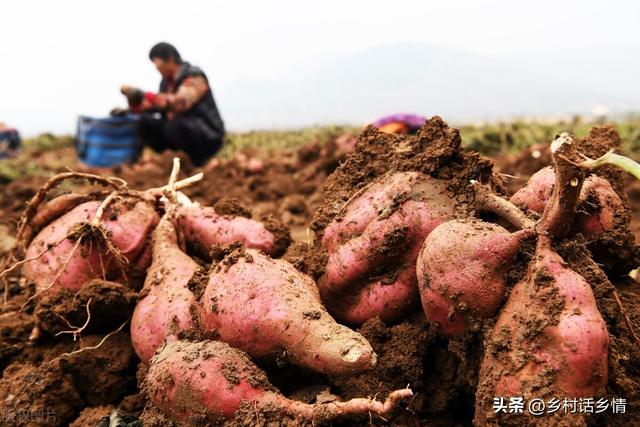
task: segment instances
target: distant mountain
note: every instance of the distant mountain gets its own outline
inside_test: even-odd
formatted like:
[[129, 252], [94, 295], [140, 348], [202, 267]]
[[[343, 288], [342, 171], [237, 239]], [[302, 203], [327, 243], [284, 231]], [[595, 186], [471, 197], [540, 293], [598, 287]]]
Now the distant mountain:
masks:
[[438, 114], [449, 120], [494, 119], [525, 115], [587, 114], [598, 108], [616, 112], [640, 110], [640, 85], [636, 81], [640, 71], [640, 57], [630, 48], [596, 48], [588, 50], [529, 52], [489, 57], [426, 45], [406, 43], [380, 47], [355, 54], [274, 80], [255, 80], [239, 82], [220, 88], [216, 93], [226, 120], [232, 128], [291, 127], [327, 123], [365, 123], [387, 113], [400, 112], [415, 112], [429, 115]]

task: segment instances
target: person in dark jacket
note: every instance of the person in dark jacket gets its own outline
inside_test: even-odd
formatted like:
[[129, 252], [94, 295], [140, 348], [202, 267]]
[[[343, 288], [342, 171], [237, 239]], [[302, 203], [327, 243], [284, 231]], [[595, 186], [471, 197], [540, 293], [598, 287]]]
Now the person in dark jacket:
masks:
[[222, 147], [225, 132], [224, 125], [212, 93], [207, 77], [201, 69], [183, 60], [175, 47], [162, 41], [151, 48], [148, 56], [162, 76], [158, 93], [146, 92], [126, 85], [121, 87], [121, 91], [127, 98], [130, 110], [135, 113], [140, 113], [139, 131], [141, 139], [149, 146], [160, 153], [166, 149], [179, 150], [186, 152], [196, 166], [201, 166]]

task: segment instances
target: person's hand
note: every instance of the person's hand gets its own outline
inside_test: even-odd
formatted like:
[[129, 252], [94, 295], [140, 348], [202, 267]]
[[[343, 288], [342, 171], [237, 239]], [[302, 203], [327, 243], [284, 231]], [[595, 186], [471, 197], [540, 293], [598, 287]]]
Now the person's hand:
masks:
[[120, 89], [121, 93], [126, 96], [127, 99], [130, 106], [139, 106], [143, 102], [144, 98], [144, 92], [137, 88], [127, 85], [122, 85]]
[[173, 103], [175, 98], [173, 94], [165, 93], [160, 93], [156, 95], [154, 102], [154, 106], [159, 109], [166, 110], [170, 109]]
[[128, 97], [135, 93], [136, 92], [140, 90], [130, 85], [122, 85], [120, 88], [120, 92], [124, 95]]

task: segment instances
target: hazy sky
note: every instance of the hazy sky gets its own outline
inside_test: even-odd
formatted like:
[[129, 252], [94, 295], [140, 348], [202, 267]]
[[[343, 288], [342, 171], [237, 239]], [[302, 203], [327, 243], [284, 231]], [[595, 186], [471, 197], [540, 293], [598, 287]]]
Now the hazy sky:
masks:
[[[73, 131], [77, 114], [104, 115], [113, 107], [125, 103], [118, 91], [120, 84], [127, 83], [151, 90], [157, 87], [159, 76], [147, 58], [148, 49], [157, 41], [166, 40], [176, 45], [185, 59], [204, 68], [214, 89], [233, 97], [223, 89], [244, 80], [265, 81], [286, 76], [338, 57], [382, 45], [403, 42], [416, 42], [457, 49], [489, 56], [518, 51], [615, 45], [640, 46], [640, 1], [579, 1], [539, 0], [535, 2], [503, 1], [320, 1], [159, 1], [113, 0], [108, 2], [24, 1], [5, 2], [0, 13], [0, 120], [17, 127], [26, 135], [45, 131], [62, 132]], [[238, 129], [233, 117], [225, 117], [228, 128]], [[217, 97], [224, 117], [225, 99]], [[630, 55], [638, 55], [638, 48], [630, 50]]]

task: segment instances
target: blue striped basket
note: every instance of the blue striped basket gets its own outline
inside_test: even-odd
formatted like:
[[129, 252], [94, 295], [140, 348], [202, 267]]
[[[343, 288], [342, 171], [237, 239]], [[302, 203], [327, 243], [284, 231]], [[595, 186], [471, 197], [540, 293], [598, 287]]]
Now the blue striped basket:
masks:
[[142, 149], [142, 145], [136, 130], [139, 117], [133, 115], [102, 118], [97, 118], [85, 116], [80, 116], [77, 123], [76, 144], [78, 156], [82, 162], [93, 167], [110, 167], [137, 161]]

